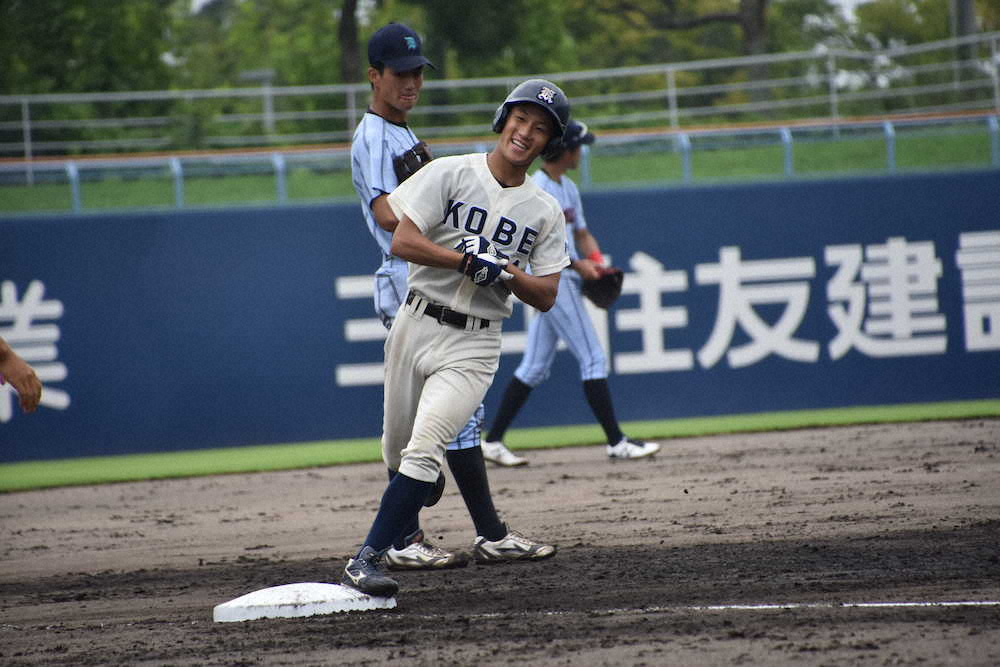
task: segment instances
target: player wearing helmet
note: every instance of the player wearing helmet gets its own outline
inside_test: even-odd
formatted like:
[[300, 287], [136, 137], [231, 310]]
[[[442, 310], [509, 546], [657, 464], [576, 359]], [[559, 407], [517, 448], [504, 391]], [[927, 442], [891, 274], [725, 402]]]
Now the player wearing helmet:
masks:
[[[386, 329], [390, 329], [407, 295], [407, 262], [391, 253], [392, 234], [399, 222], [388, 203], [388, 195], [401, 183], [430, 162], [430, 152], [407, 124], [408, 115], [417, 102], [423, 79], [423, 67], [434, 67], [422, 54], [420, 37], [405, 24], [391, 23], [376, 31], [368, 43], [369, 66], [368, 75], [372, 90], [371, 105], [355, 132], [352, 144], [352, 179], [362, 203], [362, 211], [371, 234], [380, 248], [382, 263], [375, 275], [375, 309]], [[446, 447], [445, 458], [473, 521], [477, 534], [495, 540], [505, 537], [507, 531], [494, 506], [480, 444], [483, 409], [481, 404], [454, 439]], [[416, 515], [386, 551], [384, 561], [391, 570], [429, 569], [434, 570], [466, 566], [471, 558], [463, 551], [448, 551], [427, 539]], [[443, 472], [425, 505], [434, 505], [444, 489]], [[496, 557], [524, 557], [523, 550], [497, 552]], [[394, 463], [387, 468], [390, 480], [398, 473]], [[532, 553], [546, 553], [539, 546]]]
[[[397, 220], [390, 248], [391, 254], [408, 261], [408, 292], [385, 342], [383, 457], [389, 469], [397, 471], [388, 484], [370, 530], [356, 556], [348, 561], [342, 583], [372, 595], [389, 596], [398, 591], [398, 584], [380, 570], [382, 556], [414, 518], [436, 485], [448, 444], [477, 409], [491, 383], [499, 361], [502, 320], [512, 313], [512, 295], [545, 312], [555, 303], [561, 269], [568, 267], [562, 211], [557, 202], [526, 176], [535, 157], [554, 148], [568, 121], [569, 105], [562, 91], [549, 81], [535, 79], [519, 84], [497, 109], [492, 128], [500, 135], [491, 153], [443, 157], [428, 163], [389, 194], [386, 200]], [[477, 563], [546, 558], [555, 554], [556, 547], [534, 542], [500, 524], [475, 538], [472, 550]]]

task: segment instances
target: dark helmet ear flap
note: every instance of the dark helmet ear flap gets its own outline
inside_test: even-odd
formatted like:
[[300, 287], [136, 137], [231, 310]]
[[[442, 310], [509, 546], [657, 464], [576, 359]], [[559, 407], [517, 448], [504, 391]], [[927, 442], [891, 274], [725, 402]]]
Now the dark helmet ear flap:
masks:
[[492, 125], [492, 129], [494, 133], [501, 133], [505, 124], [507, 116], [509, 112], [506, 101], [497, 108]]
[[553, 161], [557, 159], [564, 150], [565, 146], [561, 137], [553, 137], [545, 146], [540, 155], [544, 161]]

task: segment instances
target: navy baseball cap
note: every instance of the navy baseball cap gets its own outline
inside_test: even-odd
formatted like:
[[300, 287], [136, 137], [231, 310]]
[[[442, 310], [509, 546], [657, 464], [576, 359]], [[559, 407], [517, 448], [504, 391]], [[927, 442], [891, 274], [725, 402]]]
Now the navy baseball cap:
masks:
[[571, 150], [583, 144], [592, 144], [595, 140], [595, 135], [590, 132], [586, 124], [575, 120], [570, 120], [568, 124], [561, 140], [563, 145], [566, 149]]
[[434, 68], [433, 64], [421, 54], [421, 41], [417, 33], [404, 24], [393, 22], [381, 28], [373, 34], [368, 43], [368, 54], [369, 64], [373, 66], [384, 65], [396, 72], [406, 72], [425, 65]]

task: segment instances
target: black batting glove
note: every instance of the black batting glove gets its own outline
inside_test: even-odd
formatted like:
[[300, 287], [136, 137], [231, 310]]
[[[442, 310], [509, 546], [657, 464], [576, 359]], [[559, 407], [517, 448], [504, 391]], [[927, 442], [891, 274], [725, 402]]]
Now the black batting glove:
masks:
[[503, 270], [509, 260], [500, 258], [488, 253], [465, 253], [459, 266], [458, 271], [470, 277], [476, 285], [485, 286], [492, 284], [498, 279], [506, 280], [512, 278], [511, 274]]

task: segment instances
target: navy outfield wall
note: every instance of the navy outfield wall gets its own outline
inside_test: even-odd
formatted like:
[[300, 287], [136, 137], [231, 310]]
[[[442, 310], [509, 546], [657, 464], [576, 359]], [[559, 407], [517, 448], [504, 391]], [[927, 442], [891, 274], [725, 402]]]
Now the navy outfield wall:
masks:
[[[593, 311], [609, 355], [616, 410], [621, 420], [1000, 397], [1000, 171], [594, 193], [584, 196], [588, 222], [608, 255], [627, 272], [624, 295], [612, 312]], [[33, 416], [20, 413], [9, 386], [0, 387], [0, 460], [9, 461], [377, 436], [381, 426], [381, 365], [383, 332], [371, 306], [371, 274], [380, 261], [355, 205], [309, 206], [0, 219], [0, 333], [33, 363], [44, 383], [43, 404]], [[537, 390], [514, 426], [591, 423], [575, 363], [565, 350], [558, 355], [551, 379]], [[526, 310], [519, 306], [505, 328], [505, 354], [487, 402], [488, 420], [523, 351]]]

